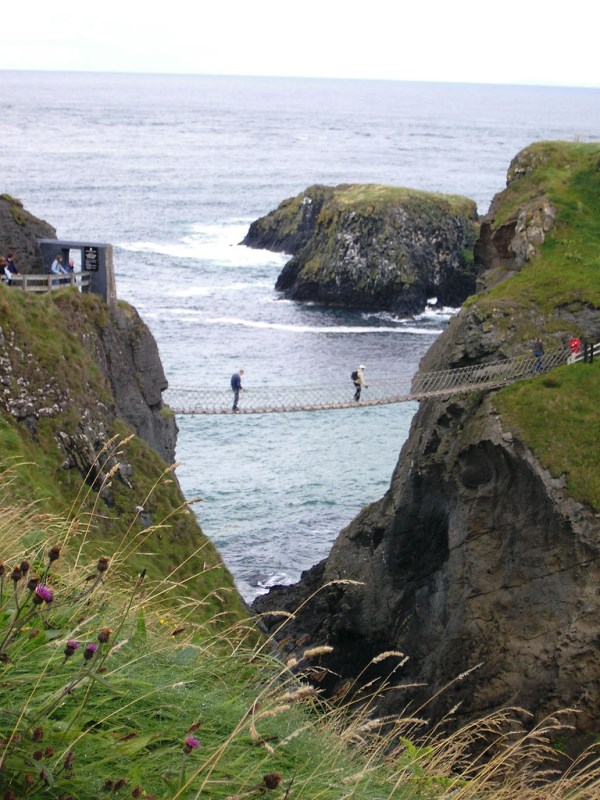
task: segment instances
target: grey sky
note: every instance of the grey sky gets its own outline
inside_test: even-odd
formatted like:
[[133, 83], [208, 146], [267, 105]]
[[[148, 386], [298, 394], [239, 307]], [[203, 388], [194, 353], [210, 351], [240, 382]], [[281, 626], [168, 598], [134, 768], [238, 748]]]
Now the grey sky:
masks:
[[159, 3], [118, 0], [84, 3], [79, 0], [54, 0], [45, 4], [4, 3], [0, 33], [0, 69], [103, 71], [293, 76], [583, 86], [600, 87], [600, 63], [596, 55], [600, 7], [588, 0], [573, 0], [558, 12], [555, 5], [508, 0], [493, 4], [463, 0], [432, 0], [428, 2], [392, 0], [304, 0], [299, 3], [286, 3], [281, 0], [169, 0]]

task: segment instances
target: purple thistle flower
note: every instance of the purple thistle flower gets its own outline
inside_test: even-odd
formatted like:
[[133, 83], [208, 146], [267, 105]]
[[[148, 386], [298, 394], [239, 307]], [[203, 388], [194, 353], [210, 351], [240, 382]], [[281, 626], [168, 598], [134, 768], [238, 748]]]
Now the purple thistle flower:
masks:
[[98, 645], [89, 642], [86, 646], [83, 656], [85, 660], [90, 660], [94, 655], [98, 649]]
[[69, 640], [66, 644], [64, 651], [65, 656], [68, 657], [72, 655], [80, 646], [79, 642], [75, 640]]
[[187, 754], [191, 753], [192, 751], [200, 748], [201, 744], [199, 740], [192, 736], [188, 736], [184, 741], [184, 753]]
[[53, 601], [54, 595], [53, 591], [49, 587], [42, 584], [38, 584], [35, 589], [34, 603], [38, 604], [38, 605], [45, 601], [46, 603], [50, 603]]

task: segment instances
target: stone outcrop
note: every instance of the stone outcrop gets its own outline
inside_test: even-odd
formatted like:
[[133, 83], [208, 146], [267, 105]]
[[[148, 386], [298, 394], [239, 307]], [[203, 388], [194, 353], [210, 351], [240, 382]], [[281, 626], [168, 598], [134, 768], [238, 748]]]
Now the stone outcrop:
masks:
[[[63, 313], [63, 322], [70, 334], [76, 336], [102, 370], [111, 398], [102, 408], [107, 417], [100, 427], [107, 431], [113, 418], [120, 417], [169, 464], [174, 463], [177, 429], [174, 416], [162, 405], [162, 391], [168, 387], [155, 339], [134, 308], [122, 303], [108, 309], [98, 298], [75, 296], [68, 300], [62, 297], [56, 301], [56, 309]], [[68, 382], [59, 386], [58, 373], [40, 380], [44, 369], [41, 364], [35, 378], [30, 369], [23, 370], [22, 363], [36, 364], [35, 355], [22, 351], [21, 343], [10, 330], [0, 332], [3, 370], [0, 376], [4, 392], [4, 406], [17, 419], [34, 430], [37, 418], [50, 414], [52, 408], [65, 411], [73, 400]], [[0, 253], [14, 253], [17, 266], [22, 273], [45, 271], [41, 250], [37, 243], [38, 239], [56, 238], [56, 231], [51, 225], [29, 213], [19, 201], [5, 194], [0, 197]], [[76, 459], [85, 475], [91, 464], [80, 452]], [[85, 448], [92, 462], [95, 458], [94, 447]], [[82, 419], [93, 414], [93, 402]], [[63, 435], [61, 441], [64, 447], [67, 438]]]
[[343, 307], [386, 310], [399, 314], [410, 314], [422, 311], [430, 298], [436, 297], [439, 304], [457, 306], [474, 291], [477, 272], [473, 259], [473, 246], [479, 229], [475, 203], [463, 197], [438, 195], [395, 187], [371, 185], [342, 185], [337, 187], [313, 186], [294, 198], [286, 200], [274, 211], [252, 224], [242, 244], [293, 254], [277, 280], [276, 289], [293, 299]]
[[6, 257], [9, 253], [14, 253], [16, 266], [22, 274], [46, 272], [41, 249], [37, 243], [37, 239], [56, 239], [56, 230], [51, 225], [28, 212], [23, 206], [22, 202], [4, 193], [0, 198], [0, 255]]
[[98, 359], [112, 388], [117, 415], [130, 424], [140, 437], [146, 441], [168, 465], [174, 463], [176, 442], [178, 431], [174, 415], [162, 403], [162, 393], [168, 386], [156, 342], [151, 332], [133, 307], [120, 304], [111, 310], [111, 324], [98, 332], [99, 338], [94, 345]]
[[[464, 721], [502, 707], [522, 706], [539, 718], [560, 708], [578, 708], [572, 722], [579, 732], [595, 731], [600, 723], [600, 666], [597, 659], [600, 570], [600, 522], [597, 510], [571, 496], [564, 476], [553, 477], [499, 412], [495, 391], [421, 401], [385, 497], [364, 509], [338, 537], [327, 560], [307, 571], [294, 587], [277, 587], [254, 603], [271, 633], [281, 624], [281, 617], [269, 619], [270, 609], [295, 612], [278, 634], [284, 652], [300, 660], [305, 646], [328, 644], [335, 649], [320, 662], [331, 671], [321, 684], [334, 693], [347, 683], [389, 679], [395, 688], [372, 705], [377, 713], [420, 709], [420, 715], [439, 721], [453, 709], [455, 721]], [[496, 361], [523, 351], [533, 331], [547, 330], [547, 343], [564, 342], [569, 330], [593, 341], [600, 337], [600, 311], [591, 299], [545, 307], [531, 300], [531, 288], [526, 296], [485, 293], [465, 305], [423, 359], [420, 370]], [[553, 203], [536, 181], [525, 181], [549, 148], [524, 150], [511, 165], [508, 188], [494, 200], [477, 247], [488, 268], [480, 285], [494, 287], [535, 260], [556, 216]], [[371, 664], [372, 659], [386, 650], [405, 653], [409, 660], [389, 677], [401, 658], [392, 655]]]

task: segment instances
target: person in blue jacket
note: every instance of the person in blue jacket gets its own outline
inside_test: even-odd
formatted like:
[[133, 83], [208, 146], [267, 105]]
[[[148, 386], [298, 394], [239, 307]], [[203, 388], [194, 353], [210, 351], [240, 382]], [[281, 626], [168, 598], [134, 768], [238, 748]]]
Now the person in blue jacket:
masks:
[[244, 369], [240, 369], [240, 370], [232, 375], [231, 380], [231, 388], [233, 392], [234, 397], [232, 409], [233, 413], [239, 411], [238, 407], [239, 395], [243, 388], [241, 382], [242, 377], [244, 373]]

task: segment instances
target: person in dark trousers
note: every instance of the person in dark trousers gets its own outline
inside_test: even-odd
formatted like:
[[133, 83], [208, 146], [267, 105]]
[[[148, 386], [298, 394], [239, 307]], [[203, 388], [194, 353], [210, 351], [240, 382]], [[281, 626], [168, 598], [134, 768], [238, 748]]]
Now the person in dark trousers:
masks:
[[12, 276], [20, 274], [14, 262], [14, 255], [11, 253], [7, 255], [6, 260], [5, 273], [7, 280], [7, 284], [11, 284]]
[[365, 366], [361, 364], [358, 368], [354, 382], [355, 390], [354, 401], [358, 402], [360, 399], [362, 388], [368, 388], [365, 378]]
[[232, 375], [231, 380], [231, 388], [233, 392], [234, 399], [232, 409], [233, 413], [238, 411], [239, 394], [243, 389], [241, 382], [242, 377], [244, 373], [244, 369], [240, 369], [240, 370]]
[[538, 338], [534, 345], [535, 367], [535, 371], [538, 375], [542, 370], [542, 358], [544, 354], [544, 349], [542, 341]]

